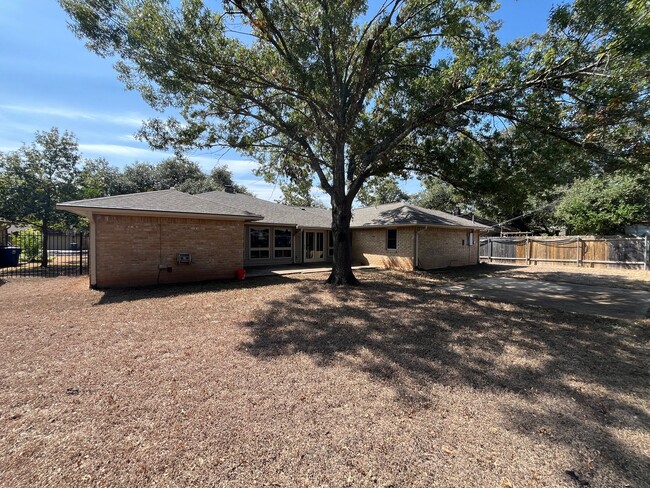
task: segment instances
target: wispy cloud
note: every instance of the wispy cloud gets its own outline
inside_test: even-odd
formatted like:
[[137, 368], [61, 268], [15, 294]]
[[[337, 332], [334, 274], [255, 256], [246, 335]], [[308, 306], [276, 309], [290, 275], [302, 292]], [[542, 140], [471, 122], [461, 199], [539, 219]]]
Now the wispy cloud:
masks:
[[99, 113], [73, 109], [63, 107], [41, 106], [29, 106], [0, 104], [0, 110], [31, 115], [42, 115], [70, 119], [99, 122], [122, 126], [141, 127], [143, 120], [148, 118], [136, 113], [120, 114]]
[[224, 165], [228, 167], [228, 169], [232, 171], [235, 176], [239, 175], [248, 176], [259, 166], [257, 162], [251, 160], [241, 159], [230, 159], [220, 158], [217, 156], [196, 155], [189, 154], [187, 158], [199, 164], [204, 171], [210, 171], [217, 165]]
[[132, 134], [125, 134], [117, 136], [116, 135], [116, 139], [122, 141], [131, 142], [138, 142], [138, 139]]
[[124, 145], [110, 144], [80, 144], [79, 147], [80, 151], [86, 155], [88, 154], [100, 156], [116, 156], [132, 158], [137, 158], [160, 159], [174, 155], [172, 153], [156, 152], [148, 149]]
[[266, 200], [274, 201], [282, 197], [279, 187], [272, 184], [268, 184], [258, 180], [235, 179], [236, 182], [244, 186], [249, 191], [259, 198]]

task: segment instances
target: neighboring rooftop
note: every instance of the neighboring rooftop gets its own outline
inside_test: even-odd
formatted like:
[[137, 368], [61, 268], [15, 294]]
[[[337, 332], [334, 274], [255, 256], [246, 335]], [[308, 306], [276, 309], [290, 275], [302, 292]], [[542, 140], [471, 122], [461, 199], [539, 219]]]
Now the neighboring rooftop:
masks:
[[68, 211], [88, 217], [93, 210], [107, 210], [123, 212], [147, 212], [204, 216], [239, 217], [245, 220], [260, 220], [262, 216], [243, 209], [230, 206], [224, 203], [218, 203], [172, 189], [165, 190], [104, 197], [59, 203], [56, 209]]
[[397, 202], [378, 206], [354, 209], [351, 227], [355, 228], [375, 226], [393, 226], [416, 225], [446, 226], [472, 228], [478, 229], [489, 228], [485, 225], [443, 212], [424, 208], [401, 202]]

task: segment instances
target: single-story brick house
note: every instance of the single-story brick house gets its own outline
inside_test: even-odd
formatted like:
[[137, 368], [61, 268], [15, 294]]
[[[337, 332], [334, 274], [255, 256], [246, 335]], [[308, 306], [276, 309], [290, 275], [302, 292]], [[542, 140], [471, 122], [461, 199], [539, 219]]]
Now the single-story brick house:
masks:
[[[60, 203], [56, 208], [87, 217], [90, 223], [90, 284], [94, 287], [103, 287], [196, 281], [214, 279], [233, 278], [237, 270], [246, 267], [328, 262], [332, 261], [331, 212], [327, 209], [293, 207], [267, 201], [252, 196], [218, 191], [195, 195], [173, 190], [159, 191], [98, 198]], [[478, 233], [485, 226], [456, 216], [403, 203], [396, 203], [353, 210], [352, 245], [353, 258], [357, 263], [410, 270], [477, 264], [479, 255]]]

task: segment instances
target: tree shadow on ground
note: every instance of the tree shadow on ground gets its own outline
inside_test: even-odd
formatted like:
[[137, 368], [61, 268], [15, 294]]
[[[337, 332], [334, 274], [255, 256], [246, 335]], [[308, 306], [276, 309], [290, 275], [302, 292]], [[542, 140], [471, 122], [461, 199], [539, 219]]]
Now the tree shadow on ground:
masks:
[[509, 275], [513, 272], [526, 269], [526, 266], [508, 265], [497, 265], [482, 263], [478, 265], [461, 266], [417, 271], [418, 274], [434, 281], [438, 281], [444, 283], [455, 283], [466, 280], [501, 276], [502, 275]]
[[[632, 289], [650, 291], [650, 281], [633, 274], [608, 274], [606, 269], [601, 273], [596, 269], [578, 268], [586, 271], [580, 272], [568, 266], [546, 270], [542, 267], [530, 266], [505, 265], [482, 263], [478, 265], [465, 266], [423, 271], [417, 271], [420, 275], [435, 282], [446, 283], [456, 283], [467, 280], [505, 276], [515, 278], [555, 282], [562, 282], [607, 287]], [[643, 273], [641, 270], [637, 269], [638, 272]]]
[[[535, 308], [495, 306], [487, 302], [445, 294], [421, 278], [379, 273], [358, 288], [332, 289], [314, 281], [297, 284], [295, 295], [268, 304], [255, 321], [248, 322], [251, 336], [241, 349], [262, 359], [295, 354], [307, 354], [323, 367], [342, 360], [351, 368], [393, 388], [399, 400], [416, 409], [429, 407], [432, 400], [427, 392], [432, 384], [514, 394], [524, 399], [520, 407], [504, 407], [513, 427], [524, 435], [537, 435], [540, 429], [548, 430], [554, 441], [572, 446], [591, 446], [599, 449], [604, 463], [634, 486], [646, 484], [650, 460], [614, 438], [607, 426], [641, 431], [650, 429], [649, 414], [629, 397], [647, 398], [650, 384], [647, 368], [650, 361], [647, 345], [650, 335], [648, 324], [622, 322]], [[549, 399], [552, 405], [533, 415], [532, 406]]]
[[223, 280], [214, 280], [202, 282], [167, 284], [133, 287], [119, 287], [99, 290], [102, 294], [100, 300], [94, 305], [104, 305], [125, 302], [131, 302], [155, 298], [165, 298], [211, 292], [221, 292], [231, 290], [242, 290], [262, 288], [290, 282], [295, 280], [287, 276], [268, 276], [243, 281]]
[[[646, 280], [636, 277], [632, 274], [628, 275], [612, 274], [598, 274], [596, 270], [590, 273], [571, 272], [570, 270], [563, 271], [543, 271], [538, 269], [532, 273], [523, 271], [521, 274], [514, 270], [508, 274], [512, 277], [530, 279], [553, 282], [580, 284], [602, 287], [620, 288], [647, 291], [650, 291], [650, 280]], [[639, 271], [643, 274], [648, 272]]]

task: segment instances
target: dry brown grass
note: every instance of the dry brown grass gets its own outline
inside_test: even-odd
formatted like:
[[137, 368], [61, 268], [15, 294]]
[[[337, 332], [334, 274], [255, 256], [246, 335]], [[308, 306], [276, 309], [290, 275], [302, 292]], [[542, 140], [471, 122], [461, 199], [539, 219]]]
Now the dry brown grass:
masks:
[[0, 285], [0, 408], [0, 486], [379, 486], [502, 487], [577, 486], [588, 481], [591, 487], [650, 486], [649, 322], [628, 323], [454, 297], [435, 288], [436, 276], [364, 271], [361, 288], [333, 290], [322, 284], [323, 275], [102, 292], [89, 290], [85, 278], [16, 279]]

